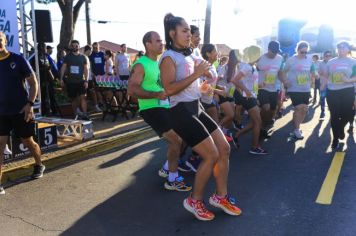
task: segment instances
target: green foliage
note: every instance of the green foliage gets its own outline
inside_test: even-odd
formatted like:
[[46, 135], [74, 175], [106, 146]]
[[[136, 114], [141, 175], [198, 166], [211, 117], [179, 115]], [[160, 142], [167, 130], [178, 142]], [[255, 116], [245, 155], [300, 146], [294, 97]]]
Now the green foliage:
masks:
[[58, 0], [35, 0], [39, 3], [44, 4], [49, 4], [53, 2], [56, 2]]

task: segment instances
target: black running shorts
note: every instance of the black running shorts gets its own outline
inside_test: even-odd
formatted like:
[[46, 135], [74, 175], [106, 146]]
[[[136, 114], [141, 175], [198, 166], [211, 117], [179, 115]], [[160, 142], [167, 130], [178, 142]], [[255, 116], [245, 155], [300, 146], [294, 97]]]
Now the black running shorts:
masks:
[[182, 102], [171, 108], [172, 121], [174, 130], [189, 146], [193, 147], [200, 143], [208, 137], [213, 132], [218, 128], [217, 124], [204, 112], [202, 107], [199, 101], [196, 100], [191, 102]]
[[303, 104], [308, 105], [309, 103], [310, 96], [310, 92], [288, 92], [289, 95], [291, 99], [292, 103], [293, 106], [297, 106], [301, 104]]
[[266, 104], [269, 104], [271, 110], [275, 110], [277, 106], [278, 94], [278, 92], [273, 92], [267, 91], [263, 89], [261, 89], [258, 91], [258, 95], [257, 97], [260, 104], [262, 106]]
[[148, 125], [150, 125], [153, 130], [157, 133], [159, 137], [162, 137], [163, 133], [167, 132], [172, 129], [171, 118], [170, 113], [170, 109], [158, 107], [159, 108], [153, 108], [145, 110], [140, 111], [140, 115]]
[[26, 122], [24, 119], [24, 113], [20, 113], [22, 114], [8, 115], [0, 115], [0, 136], [10, 136], [10, 132], [13, 130], [16, 136], [22, 138], [28, 138], [35, 135], [35, 123], [34, 121]]

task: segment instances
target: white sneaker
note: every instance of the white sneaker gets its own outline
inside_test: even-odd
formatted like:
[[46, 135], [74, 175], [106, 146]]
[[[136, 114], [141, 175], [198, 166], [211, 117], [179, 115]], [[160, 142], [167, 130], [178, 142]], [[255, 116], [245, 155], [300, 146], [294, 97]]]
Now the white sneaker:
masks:
[[4, 155], [12, 155], [12, 152], [9, 148], [7, 144], [6, 145], [4, 151]]
[[102, 108], [101, 110], [100, 108], [97, 104], [95, 107], [95, 111], [98, 112], [102, 112]]
[[4, 195], [5, 193], [5, 192], [4, 188], [0, 185], [0, 195]]
[[303, 139], [304, 138], [300, 129], [295, 129], [297, 130], [293, 130], [295, 131], [293, 132], [296, 139]]

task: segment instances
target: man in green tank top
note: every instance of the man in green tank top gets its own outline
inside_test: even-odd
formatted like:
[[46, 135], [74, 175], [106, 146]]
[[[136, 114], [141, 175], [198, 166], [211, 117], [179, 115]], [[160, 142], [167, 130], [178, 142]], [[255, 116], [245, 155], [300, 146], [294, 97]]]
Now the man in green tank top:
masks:
[[128, 85], [128, 95], [138, 98], [140, 115], [152, 128], [160, 137], [164, 137], [168, 144], [167, 159], [168, 161], [163, 168], [158, 172], [161, 177], [169, 177], [163, 186], [168, 190], [185, 191], [190, 191], [191, 187], [184, 183], [182, 178], [178, 173], [178, 162], [181, 150], [182, 143], [182, 139], [173, 131], [171, 122], [170, 111], [170, 106], [168, 97], [161, 84], [160, 77], [160, 72], [158, 62], [158, 56], [162, 54], [163, 48], [162, 40], [158, 33], [151, 31], [145, 34], [143, 38], [143, 43], [147, 53], [134, 63]]

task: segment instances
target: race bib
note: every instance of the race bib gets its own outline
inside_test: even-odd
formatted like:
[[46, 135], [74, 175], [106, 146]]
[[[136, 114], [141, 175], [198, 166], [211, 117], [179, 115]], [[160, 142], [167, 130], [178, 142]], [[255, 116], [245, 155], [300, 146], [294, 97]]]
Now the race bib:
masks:
[[266, 74], [265, 81], [266, 84], [275, 84], [276, 79], [276, 75], [272, 74]]
[[162, 106], [169, 106], [170, 104], [168, 97], [167, 99], [163, 100], [159, 100], [159, 105]]
[[95, 64], [102, 64], [102, 58], [100, 57], [95, 57], [94, 60]]
[[304, 74], [300, 74], [302, 75], [298, 75], [297, 78], [297, 84], [299, 85], [303, 85], [307, 84], [308, 80], [308, 76]]
[[235, 91], [235, 87], [233, 86], [231, 86], [228, 91], [228, 93], [229, 97], [233, 97]]
[[333, 84], [338, 84], [343, 83], [342, 78], [342, 73], [332, 73], [331, 80]]
[[79, 74], [79, 66], [70, 66], [70, 73], [73, 74]]

